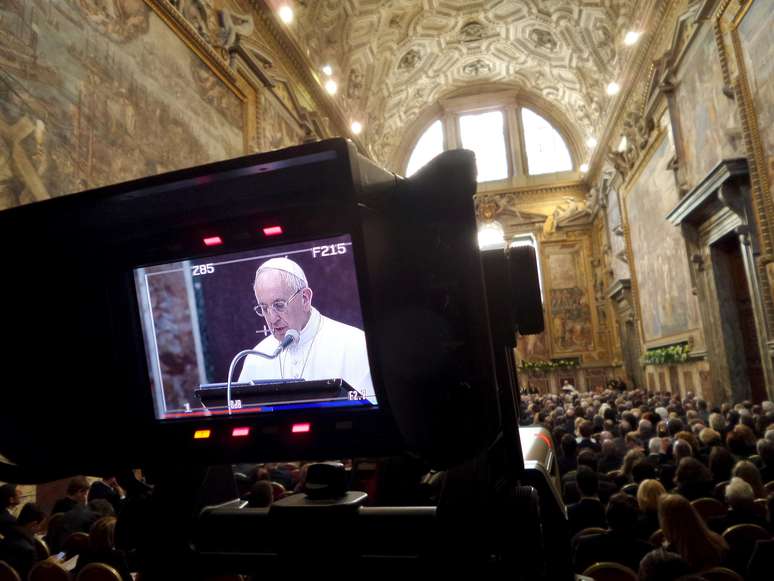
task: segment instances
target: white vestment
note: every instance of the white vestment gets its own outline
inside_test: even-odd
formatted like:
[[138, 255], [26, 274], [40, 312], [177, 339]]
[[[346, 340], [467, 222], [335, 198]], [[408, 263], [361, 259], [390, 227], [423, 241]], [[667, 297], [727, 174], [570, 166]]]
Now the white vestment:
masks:
[[[284, 350], [279, 356], [272, 360], [253, 355], [247, 356], [238, 380], [240, 382], [263, 379], [299, 379], [311, 380], [341, 378], [373, 403], [376, 403], [369, 363], [364, 332], [357, 328], [331, 319], [320, 314], [316, 309], [312, 308], [310, 319], [300, 333], [300, 339]], [[254, 347], [254, 350], [272, 355], [280, 343], [273, 335], [269, 335]]]

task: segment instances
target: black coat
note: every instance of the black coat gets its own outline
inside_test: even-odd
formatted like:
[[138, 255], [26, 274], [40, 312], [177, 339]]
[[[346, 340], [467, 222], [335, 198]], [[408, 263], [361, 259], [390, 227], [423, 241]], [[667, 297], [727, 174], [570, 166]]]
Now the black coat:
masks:
[[619, 563], [637, 572], [641, 559], [654, 548], [646, 541], [636, 538], [632, 534], [619, 531], [608, 531], [604, 533], [585, 536], [578, 539], [574, 556], [574, 565], [575, 571], [581, 573], [592, 564], [602, 561], [610, 561]]
[[576, 503], [567, 506], [567, 511], [571, 535], [573, 535], [586, 528], [593, 527], [607, 528], [604, 505], [599, 500], [592, 498], [583, 498]]
[[0, 560], [5, 561], [15, 569], [22, 579], [26, 579], [29, 571], [38, 559], [34, 538], [28, 530], [23, 527], [15, 526], [4, 530], [4, 538], [0, 543]]

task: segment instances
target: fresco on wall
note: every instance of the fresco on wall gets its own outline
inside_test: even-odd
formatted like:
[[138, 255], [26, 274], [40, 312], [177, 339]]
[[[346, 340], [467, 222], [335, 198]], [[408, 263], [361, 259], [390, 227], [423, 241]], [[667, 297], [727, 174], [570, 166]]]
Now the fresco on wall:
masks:
[[84, 0], [6, 0], [0, 4], [0, 208], [6, 207], [176, 169], [237, 156], [243, 153], [242, 102], [230, 92], [166, 25], [140, 0], [117, 0], [109, 3]]
[[770, 4], [765, 0], [756, 0], [738, 27], [741, 41], [746, 71], [756, 113], [763, 148], [767, 161], [770, 188], [774, 183], [774, 105], [774, 61], [771, 57], [771, 48], [774, 44], [774, 20]]
[[553, 245], [548, 244], [544, 246], [546, 267], [549, 283], [549, 328], [551, 332], [554, 356], [562, 354], [575, 353], [593, 350], [594, 346], [591, 312], [585, 273], [582, 261], [583, 257], [581, 244], [570, 243]]
[[301, 144], [303, 140], [303, 131], [296, 122], [294, 122], [287, 112], [283, 110], [282, 104], [270, 94], [264, 91], [259, 98], [259, 125], [262, 138], [261, 147], [262, 151], [270, 151]]
[[723, 76], [711, 27], [707, 26], [695, 40], [685, 61], [681, 65], [675, 96], [677, 119], [682, 137], [682, 156], [681, 163], [687, 185], [691, 188], [695, 187], [717, 163], [724, 159], [744, 155], [739, 124], [734, 101], [723, 94]]
[[549, 358], [548, 339], [545, 331], [541, 333], [530, 335], [519, 335], [517, 339], [517, 348], [518, 354], [521, 360], [545, 360]]
[[700, 323], [697, 299], [692, 293], [692, 285], [686, 248], [680, 229], [670, 224], [665, 218], [678, 202], [678, 196], [673, 173], [667, 166], [673, 155], [673, 150], [668, 139], [662, 137], [659, 146], [626, 196], [625, 203], [640, 304], [644, 340], [648, 342], [681, 334], [699, 328]]

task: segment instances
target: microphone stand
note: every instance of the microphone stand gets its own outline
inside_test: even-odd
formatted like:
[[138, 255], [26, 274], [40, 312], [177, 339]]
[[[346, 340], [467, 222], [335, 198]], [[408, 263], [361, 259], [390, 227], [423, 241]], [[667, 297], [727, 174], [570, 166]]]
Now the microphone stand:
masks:
[[291, 329], [286, 334], [283, 340], [271, 355], [255, 350], [243, 350], [236, 354], [230, 363], [227, 380], [226, 403], [228, 411], [228, 415], [231, 415], [231, 388], [233, 372], [236, 365], [241, 359], [249, 355], [256, 355], [270, 360], [274, 359], [286, 348], [294, 342], [299, 340], [299, 336], [298, 332]]

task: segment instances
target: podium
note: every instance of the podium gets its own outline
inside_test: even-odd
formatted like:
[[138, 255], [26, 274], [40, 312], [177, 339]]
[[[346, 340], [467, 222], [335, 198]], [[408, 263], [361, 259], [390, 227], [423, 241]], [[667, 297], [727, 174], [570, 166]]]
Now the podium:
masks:
[[[273, 406], [289, 404], [365, 400], [359, 393], [341, 378], [317, 380], [288, 379], [278, 380], [257, 380], [249, 382], [231, 383], [232, 407], [258, 406]], [[210, 383], [201, 385], [194, 393], [205, 408], [226, 408], [227, 383]]]

